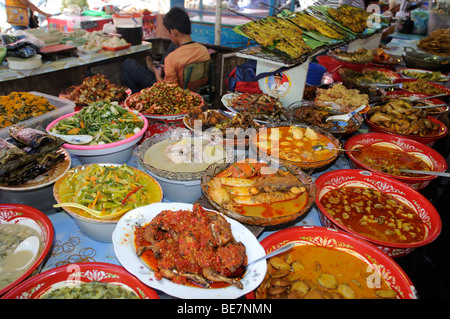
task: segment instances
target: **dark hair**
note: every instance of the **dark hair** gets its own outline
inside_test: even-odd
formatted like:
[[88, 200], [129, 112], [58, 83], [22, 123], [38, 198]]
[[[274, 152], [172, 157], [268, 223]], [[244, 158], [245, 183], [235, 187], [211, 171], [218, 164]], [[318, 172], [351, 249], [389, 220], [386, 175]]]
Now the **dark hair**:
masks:
[[180, 32], [186, 34], [191, 34], [191, 22], [189, 17], [186, 11], [179, 7], [173, 7], [167, 13], [164, 17], [163, 21], [163, 25], [169, 30], [176, 29]]

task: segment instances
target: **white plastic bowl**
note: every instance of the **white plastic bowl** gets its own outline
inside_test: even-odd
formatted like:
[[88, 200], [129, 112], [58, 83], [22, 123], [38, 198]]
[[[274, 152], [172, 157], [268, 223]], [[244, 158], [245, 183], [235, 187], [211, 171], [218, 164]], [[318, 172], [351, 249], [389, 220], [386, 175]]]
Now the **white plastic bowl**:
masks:
[[[128, 161], [131, 157], [134, 145], [138, 143], [148, 129], [148, 120], [143, 115], [139, 114], [144, 123], [144, 127], [136, 134], [129, 138], [117, 142], [99, 145], [75, 145], [66, 143], [62, 146], [72, 155], [76, 155], [82, 164], [101, 163], [111, 163], [122, 164]], [[73, 116], [76, 112], [73, 112], [60, 117], [53, 121], [47, 126], [46, 131], [49, 132], [53, 126], [63, 119]]]
[[145, 171], [156, 180], [162, 188], [163, 192], [164, 199], [174, 202], [193, 203], [202, 196], [201, 180], [184, 181], [180, 180], [171, 180], [157, 175], [148, 170]]

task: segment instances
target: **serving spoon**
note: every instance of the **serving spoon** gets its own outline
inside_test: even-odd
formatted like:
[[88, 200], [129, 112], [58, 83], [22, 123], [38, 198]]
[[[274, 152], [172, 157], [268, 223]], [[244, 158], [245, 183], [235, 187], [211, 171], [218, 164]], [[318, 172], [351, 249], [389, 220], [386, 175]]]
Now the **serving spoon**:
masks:
[[359, 149], [355, 149], [349, 150], [338, 148], [331, 148], [324, 145], [318, 144], [314, 145], [313, 144], [312, 149], [315, 151], [317, 151], [325, 149], [329, 150], [344, 151], [349, 152], [356, 151], [360, 151]]
[[67, 135], [59, 134], [51, 132], [47, 132], [51, 135], [58, 137], [67, 142], [71, 144], [82, 145], [82, 144], [86, 144], [93, 140], [93, 136], [89, 135]]
[[287, 251], [295, 246], [295, 242], [291, 242], [273, 251], [272, 252], [261, 257], [248, 263], [246, 267], [247, 268], [251, 265], [260, 261], [270, 258], [286, 251]]
[[413, 173], [427, 175], [434, 175], [444, 177], [450, 177], [450, 173], [443, 172], [427, 171], [415, 170], [403, 169], [399, 169], [400, 172]]
[[[24, 269], [30, 266], [36, 259], [38, 255], [40, 244], [40, 239], [36, 236], [30, 236], [21, 242], [15, 250], [11, 258], [18, 260], [18, 263], [16, 260], [16, 270]], [[26, 255], [23, 258], [18, 256], [24, 254]], [[31, 253], [31, 258], [30, 256]]]
[[367, 105], [363, 105], [359, 107], [351, 112], [346, 114], [338, 115], [331, 116], [326, 119], [326, 121], [342, 121], [346, 122], [356, 114], [358, 113], [367, 107], [369, 106]]
[[81, 204], [75, 203], [67, 202], [65, 203], [60, 203], [53, 205], [54, 208], [65, 207], [71, 207], [80, 209], [85, 211], [97, 218], [100, 219], [113, 219], [120, 216], [124, 214], [121, 210], [112, 214], [105, 215], [101, 214], [101, 212], [87, 207]]

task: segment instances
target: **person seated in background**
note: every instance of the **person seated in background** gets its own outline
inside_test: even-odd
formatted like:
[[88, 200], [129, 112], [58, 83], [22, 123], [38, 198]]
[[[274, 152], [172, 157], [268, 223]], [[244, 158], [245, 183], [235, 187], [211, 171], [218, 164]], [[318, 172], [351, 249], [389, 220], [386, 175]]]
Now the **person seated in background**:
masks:
[[[163, 20], [163, 24], [167, 30], [170, 39], [173, 45], [173, 50], [165, 55], [162, 65], [154, 65], [151, 56], [147, 57], [145, 67], [133, 59], [129, 58], [123, 61], [121, 69], [122, 77], [122, 84], [125, 85], [134, 93], [138, 92], [144, 88], [150, 87], [155, 83], [159, 81], [175, 82], [184, 88], [183, 72], [186, 65], [193, 63], [207, 61], [211, 58], [207, 48], [200, 44], [193, 41], [191, 37], [191, 22], [187, 13], [184, 9], [177, 7], [173, 7], [165, 16]], [[188, 86], [188, 90], [195, 91], [206, 83], [208, 79], [202, 79], [198, 81], [190, 82]]]

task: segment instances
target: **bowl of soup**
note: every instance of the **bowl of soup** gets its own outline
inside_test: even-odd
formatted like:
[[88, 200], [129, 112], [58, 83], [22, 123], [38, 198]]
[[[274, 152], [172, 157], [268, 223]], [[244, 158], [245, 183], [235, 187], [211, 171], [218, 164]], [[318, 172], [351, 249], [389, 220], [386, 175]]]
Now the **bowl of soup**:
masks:
[[[42, 212], [31, 206], [18, 204], [0, 204], [0, 241], [2, 244], [0, 248], [0, 267], [2, 270], [0, 273], [0, 296], [4, 294], [34, 273], [42, 264], [50, 249], [53, 241], [54, 233], [53, 225], [48, 217]], [[21, 242], [31, 236], [37, 236], [39, 239], [39, 252], [36, 259], [31, 265], [20, 270], [16, 270], [19, 262], [25, 264], [29, 260], [18, 260], [14, 252]], [[24, 258], [30, 258], [25, 255]]]
[[265, 278], [259, 287], [246, 297], [250, 299], [391, 299], [414, 299], [418, 298], [416, 290], [411, 281], [405, 273], [394, 260], [379, 250], [373, 245], [342, 231], [318, 226], [295, 226], [275, 232], [260, 241], [267, 254], [289, 243], [294, 243], [294, 247], [282, 253], [267, 260], [267, 272]]
[[33, 277], [25, 281], [13, 289], [3, 296], [4, 299], [159, 299], [158, 294], [154, 290], [143, 283], [126, 271], [123, 267], [114, 264], [97, 262], [88, 262], [86, 263], [75, 263], [61, 266], [48, 270]]
[[203, 173], [212, 163], [219, 162], [225, 162], [227, 158], [232, 150], [208, 139], [200, 134], [193, 133], [185, 129], [181, 129], [154, 135], [144, 140], [138, 147], [138, 156], [140, 164], [144, 167], [145, 171], [158, 181], [163, 190], [164, 198], [171, 201], [190, 203], [195, 201], [202, 196], [201, 181], [201, 177]]
[[325, 173], [315, 180], [317, 190], [315, 202], [317, 207], [320, 212], [319, 217], [323, 226], [342, 230], [375, 245], [391, 257], [398, 257], [406, 255], [418, 247], [424, 246], [434, 241], [440, 234], [442, 226], [439, 214], [433, 205], [420, 193], [401, 182], [370, 171], [351, 169], [343, 169]]
[[[321, 128], [301, 123], [295, 123], [286, 122], [282, 123], [277, 123], [269, 124], [259, 130], [258, 134], [253, 137], [251, 145], [258, 155], [271, 157], [282, 162], [294, 165], [302, 169], [318, 169], [328, 165], [338, 158], [340, 152], [341, 144], [338, 139], [328, 132]], [[327, 148], [315, 150], [314, 146], [323, 146]]]
[[344, 149], [353, 151], [347, 152], [352, 168], [363, 169], [375, 172], [387, 177], [396, 179], [417, 190], [421, 190], [428, 186], [431, 181], [438, 177], [435, 175], [431, 175], [401, 172], [400, 169], [421, 170], [439, 172], [445, 172], [447, 169], [447, 162], [443, 156], [438, 152], [425, 144], [406, 138], [394, 135], [383, 133], [368, 133], [351, 136], [345, 143]]

